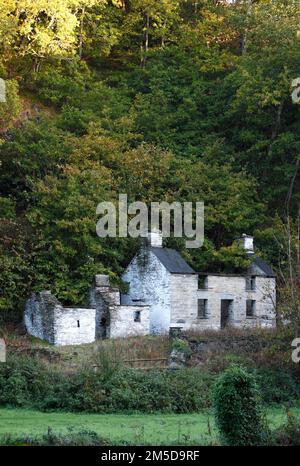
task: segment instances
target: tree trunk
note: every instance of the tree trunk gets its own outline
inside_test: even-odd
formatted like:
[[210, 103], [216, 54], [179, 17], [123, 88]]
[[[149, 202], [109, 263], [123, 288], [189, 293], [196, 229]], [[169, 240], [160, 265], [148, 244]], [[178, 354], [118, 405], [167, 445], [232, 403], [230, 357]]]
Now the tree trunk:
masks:
[[275, 124], [272, 131], [271, 140], [268, 150], [268, 155], [269, 157], [272, 156], [273, 146], [274, 140], [277, 138], [278, 134], [281, 124], [281, 119], [284, 103], [284, 101], [283, 98], [277, 110], [277, 112]]
[[147, 56], [149, 48], [149, 39], [150, 21], [150, 16], [147, 12], [146, 17], [146, 23], [145, 38], [143, 54], [141, 62], [142, 67], [145, 67]]
[[296, 161], [295, 167], [295, 171], [293, 177], [292, 177], [289, 189], [286, 200], [286, 207], [287, 211], [289, 210], [289, 206], [290, 202], [293, 192], [294, 186], [298, 173], [300, 161], [298, 158]]
[[33, 63], [33, 69], [34, 73], [38, 73], [40, 68], [41, 62], [41, 58], [39, 57], [35, 57]]
[[81, 61], [82, 58], [83, 44], [83, 27], [85, 11], [85, 7], [83, 7], [82, 10], [80, 22], [79, 42], [78, 54]]
[[[242, 55], [245, 55], [247, 52], [247, 28], [246, 28], [242, 38]], [[252, 0], [248, 0], [247, 11], [247, 17], [251, 15], [252, 7]]]

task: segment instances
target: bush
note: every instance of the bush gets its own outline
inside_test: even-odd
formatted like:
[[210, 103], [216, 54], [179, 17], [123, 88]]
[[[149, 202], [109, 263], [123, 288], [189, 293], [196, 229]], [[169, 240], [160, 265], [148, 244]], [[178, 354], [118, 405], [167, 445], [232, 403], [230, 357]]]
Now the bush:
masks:
[[230, 445], [256, 445], [264, 443], [265, 426], [263, 421], [258, 387], [254, 375], [250, 373], [240, 366], [233, 365], [217, 378], [213, 392], [213, 400], [217, 427], [224, 442]]
[[209, 393], [214, 377], [195, 368], [174, 371], [158, 370], [141, 371], [132, 369], [122, 369], [118, 367], [109, 367], [105, 364], [104, 370], [96, 373], [89, 369], [82, 369], [74, 374], [68, 375], [50, 369], [35, 359], [30, 357], [24, 358], [10, 357], [8, 363], [0, 366], [0, 404], [5, 405], [31, 407], [44, 410], [62, 410], [78, 412], [82, 411], [98, 413], [131, 412], [174, 412], [178, 413], [193, 412], [209, 407], [210, 403]]
[[156, 370], [142, 371], [127, 369], [120, 369], [110, 374], [109, 379], [105, 374], [88, 371], [80, 371], [76, 375], [60, 380], [56, 379], [51, 381], [47, 395], [40, 401], [39, 405], [43, 410], [60, 409], [72, 411], [84, 411], [102, 413], [127, 412], [174, 412], [178, 413], [193, 412], [209, 407], [209, 388], [212, 384], [212, 378], [208, 375], [203, 375], [199, 370], [193, 369], [180, 370], [173, 372]]
[[299, 377], [295, 376], [290, 372], [287, 371], [282, 368], [261, 368], [256, 371], [257, 375], [257, 380], [260, 387], [264, 402], [269, 403], [277, 403], [288, 402], [299, 398], [300, 386]]
[[300, 446], [300, 421], [293, 416], [291, 412], [287, 411], [287, 419], [286, 424], [282, 426], [273, 432], [273, 442], [275, 445], [290, 446]]
[[183, 340], [179, 338], [176, 338], [172, 340], [171, 349], [184, 354], [187, 358], [191, 357], [192, 353], [192, 348], [191, 350], [190, 346], [187, 341]]
[[7, 364], [0, 364], [0, 404], [18, 406], [28, 406], [32, 404], [37, 400], [42, 399], [45, 395], [47, 390], [49, 377], [44, 365], [35, 358], [21, 357], [9, 357]]

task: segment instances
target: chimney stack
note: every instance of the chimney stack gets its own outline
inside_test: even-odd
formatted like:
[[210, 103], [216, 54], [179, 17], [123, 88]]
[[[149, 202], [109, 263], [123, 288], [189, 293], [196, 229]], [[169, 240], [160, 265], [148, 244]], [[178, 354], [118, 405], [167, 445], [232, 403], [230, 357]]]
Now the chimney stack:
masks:
[[254, 238], [244, 233], [241, 237], [237, 239], [237, 244], [238, 242], [239, 247], [243, 248], [246, 252], [248, 255], [254, 254]]
[[163, 244], [163, 239], [162, 232], [159, 230], [153, 230], [149, 232], [147, 237], [148, 243], [151, 247], [159, 247], [161, 248]]

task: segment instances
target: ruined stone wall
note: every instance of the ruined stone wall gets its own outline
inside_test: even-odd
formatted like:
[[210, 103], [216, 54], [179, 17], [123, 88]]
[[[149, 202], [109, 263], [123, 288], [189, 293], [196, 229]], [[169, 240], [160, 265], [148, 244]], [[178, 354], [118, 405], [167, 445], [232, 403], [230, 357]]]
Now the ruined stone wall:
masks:
[[68, 345], [77, 345], [91, 343], [95, 341], [96, 313], [95, 309], [89, 308], [67, 308], [60, 306], [56, 306], [54, 312], [54, 344], [59, 346]]
[[146, 305], [150, 306], [150, 333], [163, 333], [169, 331], [171, 316], [171, 275], [156, 257], [154, 253], [148, 250], [144, 250], [139, 255], [134, 258], [121, 278], [129, 284], [129, 293], [121, 296], [121, 304], [133, 306], [136, 305]]
[[[114, 338], [140, 336], [148, 335], [150, 331], [150, 315], [148, 306], [124, 306], [119, 306], [111, 307], [110, 312], [110, 318], [109, 337]], [[134, 319], [137, 312], [140, 312], [140, 322], [136, 322]]]
[[49, 292], [41, 292], [39, 293], [33, 293], [31, 297], [26, 303], [24, 315], [24, 322], [27, 332], [31, 335], [47, 341], [52, 344], [57, 345], [80, 344], [93, 342], [95, 339], [95, 309], [68, 308], [64, 308], [60, 302]]
[[43, 291], [38, 293], [33, 293], [26, 303], [24, 315], [24, 322], [27, 332], [31, 335], [38, 338], [46, 340], [50, 343], [54, 344], [55, 339], [54, 328], [54, 310], [56, 305], [60, 305], [59, 301], [52, 295], [50, 291]]

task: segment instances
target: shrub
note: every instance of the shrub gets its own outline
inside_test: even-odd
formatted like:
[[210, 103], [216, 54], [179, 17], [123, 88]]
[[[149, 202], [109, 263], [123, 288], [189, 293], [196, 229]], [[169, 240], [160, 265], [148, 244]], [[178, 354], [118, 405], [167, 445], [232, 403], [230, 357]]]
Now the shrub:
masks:
[[16, 406], [22, 406], [31, 405], [34, 401], [44, 397], [48, 386], [48, 374], [43, 364], [34, 358], [22, 357], [9, 357], [7, 364], [0, 364], [0, 404], [4, 404]]
[[294, 376], [291, 372], [287, 371], [280, 367], [281, 368], [260, 368], [256, 371], [257, 375], [257, 380], [260, 387], [264, 402], [269, 403], [277, 403], [288, 402], [292, 400], [296, 400], [299, 396], [300, 386], [299, 377]]
[[63, 410], [80, 412], [81, 411], [100, 413], [127, 412], [174, 412], [178, 413], [193, 412], [209, 407], [210, 403], [209, 392], [213, 382], [213, 377], [196, 368], [180, 369], [176, 371], [156, 370], [142, 371], [131, 369], [122, 369], [118, 366], [107, 365], [107, 360], [102, 361], [105, 369], [98, 372], [88, 369], [82, 369], [74, 374], [67, 375], [50, 369], [33, 358], [15, 358], [10, 358], [7, 364], [0, 366], [0, 404], [5, 405], [33, 407], [44, 410]]
[[287, 420], [285, 424], [273, 432], [273, 442], [275, 445], [290, 446], [300, 446], [300, 421], [294, 417], [292, 413], [288, 411], [287, 414]]
[[250, 373], [240, 366], [233, 365], [217, 378], [213, 391], [213, 400], [217, 427], [224, 442], [230, 445], [255, 445], [264, 443], [265, 426], [263, 421], [258, 387], [254, 375]]
[[44, 446], [101, 446], [109, 444], [108, 440], [102, 438], [96, 433], [92, 431], [82, 430], [77, 432], [70, 429], [67, 434], [57, 433], [50, 428], [48, 428], [48, 432], [40, 437], [36, 436], [18, 436], [10, 434], [7, 434], [0, 437], [0, 445], [11, 446], [25, 445]]
[[189, 345], [188, 342], [179, 338], [175, 338], [174, 340], [173, 338], [171, 345], [171, 349], [184, 354], [187, 358], [191, 356], [192, 354], [192, 350]]

